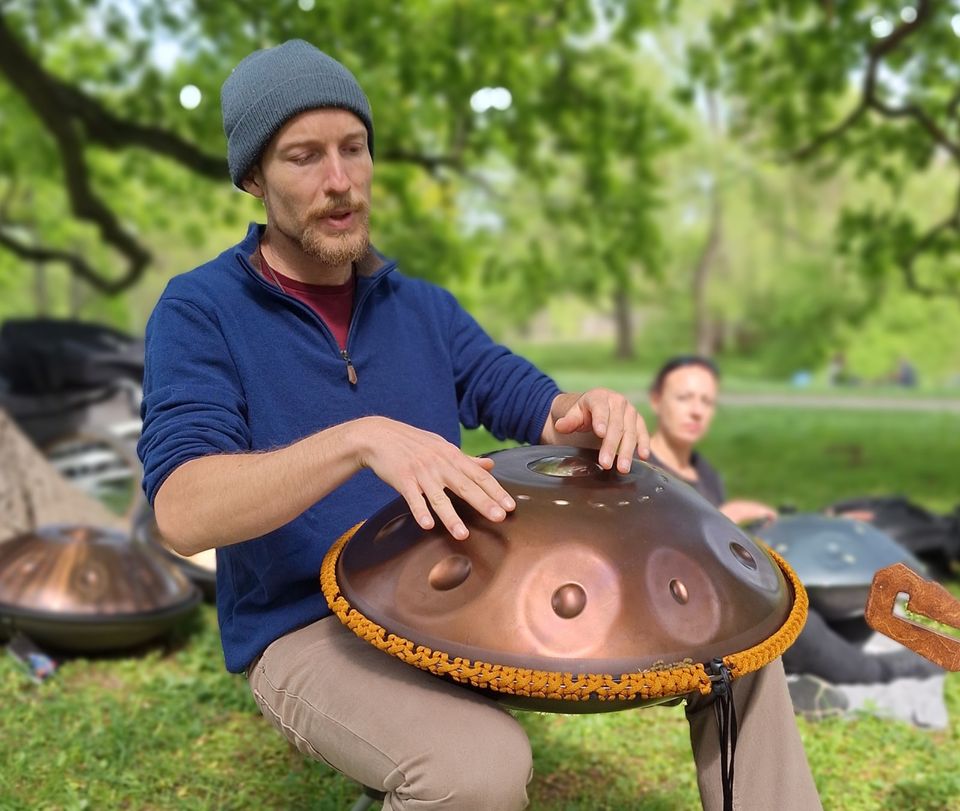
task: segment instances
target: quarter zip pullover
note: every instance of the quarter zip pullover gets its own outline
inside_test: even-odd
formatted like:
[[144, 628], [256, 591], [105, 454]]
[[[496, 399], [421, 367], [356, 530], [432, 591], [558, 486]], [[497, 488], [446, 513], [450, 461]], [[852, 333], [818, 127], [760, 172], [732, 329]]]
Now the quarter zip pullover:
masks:
[[[147, 325], [142, 434], [138, 450], [144, 465], [143, 487], [151, 503], [167, 475], [188, 460], [211, 454], [259, 451], [282, 447], [323, 429], [364, 415], [381, 415], [433, 432], [458, 445], [461, 427], [486, 426], [496, 437], [537, 443], [558, 387], [548, 376], [491, 339], [446, 290], [402, 274], [393, 262], [379, 256], [379, 270], [358, 274], [355, 304], [345, 348], [341, 349], [325, 324], [310, 308], [269, 284], [249, 262], [264, 228], [253, 224], [245, 239], [202, 267], [170, 280]], [[297, 518], [266, 536], [217, 549], [217, 604], [226, 666], [239, 673], [271, 642], [291, 630], [330, 614], [317, 582], [320, 563], [329, 546], [352, 525], [367, 518], [398, 494], [368, 470], [363, 470]]]

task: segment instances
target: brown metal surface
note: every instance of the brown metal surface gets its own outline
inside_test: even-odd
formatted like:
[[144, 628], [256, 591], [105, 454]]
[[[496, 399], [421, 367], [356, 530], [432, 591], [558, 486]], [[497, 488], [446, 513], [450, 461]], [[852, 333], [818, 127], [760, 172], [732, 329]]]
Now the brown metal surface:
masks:
[[196, 592], [185, 576], [162, 558], [158, 552], [142, 544], [132, 542], [126, 534], [89, 527], [53, 526], [17, 536], [0, 544], [0, 613], [7, 607], [13, 611], [70, 617], [106, 618], [162, 612], [194, 600]]
[[903, 564], [898, 563], [879, 570], [875, 575], [868, 597], [865, 615], [868, 623], [873, 629], [900, 643], [949, 671], [960, 671], [960, 639], [953, 638], [911, 620], [895, 616], [894, 610], [898, 594], [905, 593], [908, 597], [907, 607], [911, 612], [960, 630], [960, 602], [938, 583], [926, 580]]
[[595, 451], [537, 446], [496, 452], [494, 475], [519, 504], [503, 524], [491, 523], [461, 502], [456, 506], [470, 529], [470, 539], [458, 543], [440, 528], [425, 533], [415, 524], [402, 500], [398, 499], [367, 522], [345, 546], [336, 566], [341, 592], [353, 607], [393, 633], [430, 648], [473, 660], [552, 671], [617, 674], [690, 660], [698, 663], [746, 649], [767, 639], [783, 624], [792, 606], [791, 593], [778, 567], [760, 546], [686, 485], [639, 461], [627, 476], [598, 468]]
[[210, 549], [191, 556], [181, 555], [172, 549], [160, 532], [152, 509], [145, 505], [134, 522], [134, 538], [160, 551], [167, 558], [175, 563], [191, 581], [198, 585], [208, 600], [214, 600], [216, 587], [216, 549]]

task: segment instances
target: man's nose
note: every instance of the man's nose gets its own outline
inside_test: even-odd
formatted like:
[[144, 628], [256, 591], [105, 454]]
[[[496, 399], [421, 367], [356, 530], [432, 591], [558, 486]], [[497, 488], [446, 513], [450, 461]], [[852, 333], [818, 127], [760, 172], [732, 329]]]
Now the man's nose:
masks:
[[324, 186], [324, 191], [329, 194], [343, 194], [349, 191], [351, 187], [351, 182], [341, 157], [338, 153], [330, 156], [326, 162], [325, 172], [323, 180]]

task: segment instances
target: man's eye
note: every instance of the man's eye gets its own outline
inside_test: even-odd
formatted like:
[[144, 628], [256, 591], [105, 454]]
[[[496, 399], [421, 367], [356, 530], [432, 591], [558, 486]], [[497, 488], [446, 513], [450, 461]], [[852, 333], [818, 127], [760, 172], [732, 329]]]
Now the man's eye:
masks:
[[294, 163], [299, 166], [304, 165], [309, 162], [313, 159], [315, 153], [304, 153], [291, 156], [290, 160]]
[[350, 155], [357, 155], [361, 154], [364, 150], [364, 146], [361, 144], [350, 144], [345, 147], [345, 152]]

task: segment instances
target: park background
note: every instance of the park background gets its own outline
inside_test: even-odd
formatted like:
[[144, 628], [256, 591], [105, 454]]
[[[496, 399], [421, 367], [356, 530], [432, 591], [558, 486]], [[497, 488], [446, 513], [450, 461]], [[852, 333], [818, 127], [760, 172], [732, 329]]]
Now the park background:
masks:
[[[149, 0], [7, 0], [0, 4], [0, 319], [45, 315], [98, 321], [140, 336], [166, 280], [234, 244], [262, 213], [258, 203], [229, 185], [218, 101], [220, 83], [249, 51], [301, 36], [345, 62], [371, 98], [376, 138], [372, 240], [406, 272], [447, 286], [495, 337], [535, 360], [569, 389], [608, 384], [643, 405], [652, 370], [671, 353], [696, 351], [718, 357], [725, 374], [721, 414], [703, 449], [724, 473], [730, 493], [812, 511], [847, 496], [899, 493], [943, 513], [960, 499], [960, 3], [813, 0], [683, 1], [380, 2]], [[213, 612], [208, 605], [166, 645], [133, 656], [69, 660], [50, 683], [34, 687], [7, 658], [0, 665], [0, 808], [344, 808], [357, 787], [293, 752], [259, 717], [242, 681], [223, 672]], [[680, 710], [654, 709], [584, 717], [524, 715], [538, 763], [530, 794], [534, 809], [680, 809], [697, 807], [695, 776]], [[874, 718], [799, 723], [826, 809], [960, 809], [960, 675], [947, 680], [951, 727], [933, 733]], [[906, 358], [917, 372], [916, 386], [897, 386], [892, 374]], [[499, 443], [478, 432], [464, 438], [469, 450], [489, 450]]]

